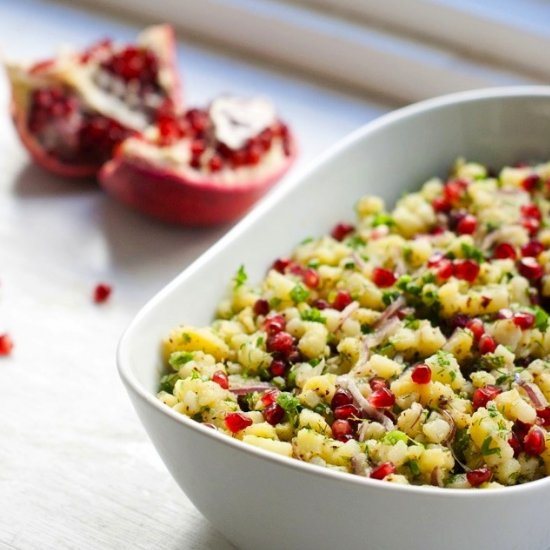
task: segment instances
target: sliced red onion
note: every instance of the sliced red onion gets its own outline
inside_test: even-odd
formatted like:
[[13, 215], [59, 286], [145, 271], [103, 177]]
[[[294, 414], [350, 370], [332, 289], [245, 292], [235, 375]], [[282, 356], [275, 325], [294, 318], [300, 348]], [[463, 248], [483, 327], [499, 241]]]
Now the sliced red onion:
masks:
[[451, 427], [451, 429], [445, 441], [445, 443], [449, 446], [451, 445], [455, 437], [456, 433], [456, 424], [453, 418], [447, 410], [441, 409], [440, 412], [447, 420]]
[[375, 330], [373, 333], [366, 335], [365, 340], [365, 344], [370, 348], [376, 347], [383, 342], [386, 338], [390, 336], [396, 331], [400, 324], [399, 318], [391, 317], [390, 319], [386, 318], [382, 324], [377, 323], [375, 326]]
[[355, 252], [353, 252], [351, 256], [355, 264], [359, 267], [361, 271], [365, 269], [367, 266], [366, 262]]
[[382, 314], [375, 324], [375, 328], [380, 327], [385, 324], [386, 321], [394, 317], [399, 310], [406, 305], [406, 300], [401, 294], [397, 299], [390, 304], [382, 313]]
[[536, 409], [546, 408], [548, 406], [548, 402], [546, 398], [540, 389], [536, 384], [529, 383], [524, 381], [518, 376], [515, 379], [516, 383], [523, 389], [531, 401], [533, 405]]
[[350, 318], [353, 313], [360, 307], [358, 301], [353, 301], [341, 311], [339, 321], [335, 329], [335, 331], [340, 329], [346, 320]]

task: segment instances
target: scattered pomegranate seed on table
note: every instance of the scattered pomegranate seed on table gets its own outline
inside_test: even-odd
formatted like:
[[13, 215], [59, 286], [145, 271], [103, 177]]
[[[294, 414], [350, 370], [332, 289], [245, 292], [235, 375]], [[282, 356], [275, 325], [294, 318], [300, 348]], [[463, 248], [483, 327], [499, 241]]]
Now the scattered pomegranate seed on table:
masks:
[[0, 335], [0, 356], [7, 356], [11, 354], [13, 349], [14, 345], [13, 341], [10, 335], [6, 333]]
[[112, 293], [112, 287], [105, 283], [98, 283], [94, 289], [93, 299], [96, 304], [101, 304], [106, 302], [110, 297]]

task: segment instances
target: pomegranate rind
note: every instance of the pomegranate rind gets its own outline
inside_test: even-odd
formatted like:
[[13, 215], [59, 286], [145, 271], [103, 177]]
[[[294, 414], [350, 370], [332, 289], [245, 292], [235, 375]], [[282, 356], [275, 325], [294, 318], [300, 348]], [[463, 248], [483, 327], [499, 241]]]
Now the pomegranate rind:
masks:
[[168, 223], [192, 226], [206, 226], [226, 223], [236, 220], [249, 210], [251, 206], [276, 184], [290, 168], [296, 157], [296, 143], [291, 139], [290, 154], [268, 174], [259, 179], [243, 181], [231, 186], [211, 180], [204, 176], [194, 178], [171, 171], [165, 167], [158, 166], [140, 159], [121, 154], [104, 165], [99, 174], [100, 185], [111, 195], [123, 203], [147, 215]]
[[[82, 178], [95, 176], [102, 164], [88, 164], [80, 165], [61, 161], [53, 155], [48, 153], [39, 141], [34, 138], [27, 128], [27, 119], [31, 94], [37, 88], [59, 85], [63, 85], [69, 88], [88, 106], [102, 114], [116, 118], [116, 113], [106, 113], [97, 108], [97, 105], [91, 104], [83, 86], [80, 73], [76, 69], [80, 52], [64, 54], [55, 60], [29, 65], [6, 63], [5, 68], [11, 88], [10, 112], [16, 130], [22, 143], [37, 164], [50, 172], [63, 177]], [[176, 45], [174, 31], [170, 25], [156, 25], [146, 29], [138, 36], [137, 43], [152, 50], [159, 60], [159, 82], [177, 111], [183, 108], [182, 84], [176, 69]]]

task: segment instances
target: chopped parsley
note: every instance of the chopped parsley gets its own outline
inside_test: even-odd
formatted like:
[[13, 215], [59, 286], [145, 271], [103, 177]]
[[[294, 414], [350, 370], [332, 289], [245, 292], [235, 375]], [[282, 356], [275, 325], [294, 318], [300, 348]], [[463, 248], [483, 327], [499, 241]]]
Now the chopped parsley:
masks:
[[363, 238], [358, 235], [355, 235], [347, 239], [346, 244], [353, 249], [356, 249], [365, 245], [367, 243], [366, 242]]
[[372, 222], [373, 227], [376, 227], [382, 225], [391, 226], [395, 225], [395, 222], [391, 215], [387, 213], [379, 213], [377, 214], [376, 214]]
[[468, 243], [464, 242], [460, 244], [463, 254], [466, 259], [470, 259], [474, 260], [479, 263], [483, 263], [485, 260], [483, 253], [480, 249]]
[[545, 332], [547, 330], [549, 323], [549, 315], [544, 309], [539, 306], [534, 306], [532, 309], [535, 316], [535, 325], [541, 332]]
[[175, 384], [179, 379], [178, 373], [172, 373], [174, 374], [169, 374], [162, 376], [160, 382], [159, 391], [164, 391], [169, 393], [173, 392]]
[[483, 456], [486, 456], [496, 454], [499, 456], [501, 455], [501, 451], [499, 447], [491, 447], [492, 440], [492, 436], [488, 435], [484, 440], [481, 447], [480, 451]]
[[296, 304], [304, 302], [308, 299], [310, 292], [302, 285], [297, 283], [290, 292], [290, 296], [293, 302]]
[[392, 431], [385, 434], [382, 440], [383, 443], [389, 445], [394, 445], [401, 441], [405, 442], [406, 444], [409, 438], [404, 432], [397, 430]]
[[291, 423], [295, 423], [301, 409], [301, 405], [299, 399], [291, 393], [287, 392], [281, 392], [277, 398], [277, 404], [282, 407], [285, 411]]
[[314, 307], [303, 311], [300, 314], [302, 320], [307, 321], [317, 322], [322, 324], [326, 323], [326, 319], [321, 313], [318, 309]]
[[245, 269], [244, 265], [240, 265], [239, 269], [234, 277], [234, 289], [236, 289], [240, 287], [245, 284], [248, 279], [248, 276], [245, 270]]
[[388, 306], [394, 302], [400, 295], [400, 292], [396, 291], [384, 291], [382, 295], [382, 300], [385, 305]]
[[194, 356], [192, 352], [179, 351], [175, 351], [170, 354], [168, 361], [170, 365], [175, 369], [179, 369], [183, 365], [188, 362], [192, 360]]

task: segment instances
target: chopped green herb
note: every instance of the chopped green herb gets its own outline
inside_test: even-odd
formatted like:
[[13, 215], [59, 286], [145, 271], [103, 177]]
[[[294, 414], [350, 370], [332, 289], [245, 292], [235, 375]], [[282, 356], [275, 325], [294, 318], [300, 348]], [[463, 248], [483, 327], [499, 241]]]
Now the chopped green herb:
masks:
[[421, 475], [420, 474], [420, 469], [416, 460], [411, 460], [407, 463], [412, 475], [415, 476]]
[[483, 456], [486, 456], [496, 454], [499, 456], [501, 455], [501, 451], [499, 447], [495, 447], [491, 448], [492, 438], [492, 436], [487, 436], [484, 440], [481, 447], [480, 451]]
[[177, 370], [183, 365], [188, 362], [192, 360], [194, 356], [192, 352], [179, 351], [171, 352], [168, 362], [173, 368]]
[[369, 334], [373, 332], [373, 328], [369, 325], [365, 323], [364, 323], [362, 324], [361, 325], [361, 330], [362, 334]]
[[389, 445], [394, 445], [398, 442], [403, 440], [406, 444], [409, 438], [404, 432], [398, 430], [394, 430], [385, 434], [382, 440], [383, 443]]
[[534, 306], [532, 309], [534, 313], [535, 317], [535, 325], [540, 331], [544, 332], [548, 329], [549, 321], [549, 316], [547, 312], [539, 306]]
[[294, 303], [296, 304], [304, 302], [308, 299], [310, 292], [302, 285], [297, 283], [290, 292], [290, 296]]
[[256, 341], [256, 348], [257, 346], [259, 348], [263, 346], [264, 342], [264, 338], [263, 336], [259, 336]]
[[366, 242], [363, 238], [358, 235], [355, 235], [350, 237], [346, 240], [346, 244], [353, 249], [356, 249], [365, 245], [367, 243]]
[[478, 248], [465, 242], [464, 241], [461, 245], [462, 252], [465, 258], [474, 260], [479, 263], [483, 263], [485, 260], [485, 258], [482, 251]]
[[390, 215], [384, 212], [376, 214], [372, 222], [373, 227], [376, 227], [382, 225], [392, 226], [395, 225], [395, 222], [391, 215]]
[[269, 304], [271, 309], [277, 309], [282, 302], [282, 300], [281, 299], [277, 297], [274, 297], [269, 300]]
[[353, 270], [357, 267], [356, 266], [355, 262], [351, 261], [347, 261], [349, 262], [344, 263], [344, 268], [346, 269]]
[[234, 289], [236, 289], [244, 285], [248, 278], [244, 265], [241, 265], [238, 270], [233, 280], [234, 280]]
[[288, 416], [290, 421], [293, 423], [296, 421], [301, 408], [300, 402], [298, 398], [292, 394], [288, 392], [281, 392], [277, 398], [277, 404], [281, 406], [284, 409]]
[[502, 368], [504, 365], [505, 361], [504, 357], [491, 353], [489, 353], [481, 356], [479, 361], [482, 368], [488, 370], [492, 370]]
[[388, 306], [396, 300], [400, 295], [401, 294], [397, 291], [384, 291], [382, 295], [382, 300], [385, 305]]
[[326, 319], [321, 313], [318, 309], [314, 307], [303, 311], [300, 314], [302, 320], [307, 321], [317, 322], [322, 324], [326, 323]]
[[172, 374], [169, 374], [162, 376], [160, 382], [159, 391], [164, 391], [172, 394], [174, 387], [175, 383], [180, 379], [177, 372]]
[[412, 258], [412, 250], [410, 246], [404, 246], [403, 251], [403, 257], [406, 262], [410, 262]]
[[303, 239], [300, 244], [303, 245], [310, 243], [314, 241], [313, 237], [307, 237]]
[[309, 360], [309, 364], [314, 367], [318, 365], [321, 361], [321, 359], [317, 358], [313, 358]]
[[314, 259], [309, 260], [307, 265], [309, 266], [307, 267], [315, 268], [319, 267], [320, 263], [320, 260], [316, 258], [312, 258]]

